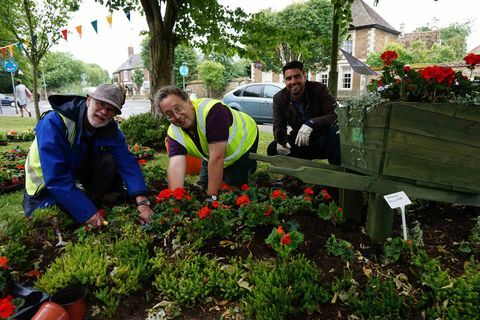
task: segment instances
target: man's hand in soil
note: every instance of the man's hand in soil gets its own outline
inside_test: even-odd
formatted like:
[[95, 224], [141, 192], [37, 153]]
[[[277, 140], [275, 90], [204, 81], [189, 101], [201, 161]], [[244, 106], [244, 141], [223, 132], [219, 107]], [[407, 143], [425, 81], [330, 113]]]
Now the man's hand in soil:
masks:
[[150, 222], [151, 220], [151, 216], [153, 213], [152, 209], [150, 207], [150, 203], [146, 197], [144, 196], [138, 196], [137, 198], [136, 196], [137, 207], [140, 213], [139, 214], [139, 221], [142, 225]]
[[105, 210], [103, 209], [99, 209], [96, 213], [89, 218], [85, 223], [86, 226], [90, 225], [90, 226], [95, 228], [99, 228], [103, 227], [106, 223], [108, 223], [103, 217], [105, 213]]

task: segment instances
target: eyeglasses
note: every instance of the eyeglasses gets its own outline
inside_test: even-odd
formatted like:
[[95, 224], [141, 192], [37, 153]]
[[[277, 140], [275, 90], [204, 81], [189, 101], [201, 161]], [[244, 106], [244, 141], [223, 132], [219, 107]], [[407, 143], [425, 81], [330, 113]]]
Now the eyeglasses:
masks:
[[177, 115], [177, 116], [181, 115], [181, 114], [184, 110], [185, 109], [185, 105], [176, 105], [173, 109], [172, 111], [168, 111], [164, 113], [163, 114], [167, 120], [171, 121], [174, 120], [174, 116]]
[[106, 105], [108, 104], [103, 101], [97, 100], [95, 100], [97, 105], [100, 108], [98, 109], [104, 110], [110, 114], [113, 115], [117, 115], [118, 112], [116, 108], [112, 106]]

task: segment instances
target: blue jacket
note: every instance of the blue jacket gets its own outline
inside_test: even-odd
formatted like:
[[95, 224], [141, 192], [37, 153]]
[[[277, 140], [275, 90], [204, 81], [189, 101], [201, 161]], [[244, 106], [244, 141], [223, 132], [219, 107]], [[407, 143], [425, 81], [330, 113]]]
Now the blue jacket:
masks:
[[[32, 149], [38, 150], [38, 156], [43, 177], [43, 186], [34, 194], [29, 194], [25, 189], [24, 196], [24, 206], [25, 214], [29, 216], [36, 208], [44, 208], [58, 203], [79, 222], [83, 223], [99, 210], [83, 191], [77, 188], [74, 176], [82, 161], [86, 157], [87, 145], [82, 138], [84, 132], [83, 123], [86, 110], [86, 98], [79, 96], [65, 96], [55, 95], [48, 98], [54, 112], [45, 113], [36, 128], [36, 138], [33, 144], [37, 143], [37, 148], [31, 148], [29, 154], [33, 159]], [[128, 150], [128, 146], [122, 133], [115, 122], [111, 121], [107, 126], [96, 129], [95, 139], [93, 143], [93, 152], [97, 154], [103, 152], [110, 152], [115, 162], [117, 171], [127, 188], [130, 197], [147, 193], [147, 189], [139, 166], [135, 158]], [[69, 141], [65, 123], [60, 114], [75, 122], [75, 133], [73, 141]], [[24, 169], [28, 172], [30, 164], [28, 158]]]

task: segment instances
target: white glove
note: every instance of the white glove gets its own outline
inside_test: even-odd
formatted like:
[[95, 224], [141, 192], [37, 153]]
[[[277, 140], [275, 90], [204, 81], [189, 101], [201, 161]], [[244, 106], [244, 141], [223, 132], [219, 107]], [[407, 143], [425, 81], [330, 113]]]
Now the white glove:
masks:
[[313, 130], [314, 129], [305, 124], [304, 123], [298, 132], [295, 142], [296, 145], [301, 147], [302, 146], [307, 146], [309, 145], [309, 141], [310, 135]]
[[282, 145], [278, 143], [276, 148], [279, 155], [286, 155], [290, 154], [291, 150], [290, 149], [291, 147], [287, 141], [286, 145]]

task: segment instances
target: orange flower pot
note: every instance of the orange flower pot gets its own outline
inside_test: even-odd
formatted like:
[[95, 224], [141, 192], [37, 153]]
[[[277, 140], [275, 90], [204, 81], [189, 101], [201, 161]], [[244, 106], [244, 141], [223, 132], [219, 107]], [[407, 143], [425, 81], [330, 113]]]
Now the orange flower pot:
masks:
[[56, 303], [52, 302], [44, 302], [39, 309], [31, 319], [32, 320], [70, 320], [70, 317], [68, 313], [63, 307]]
[[55, 302], [61, 305], [68, 313], [71, 320], [83, 320], [85, 313], [85, 298], [87, 294], [87, 290], [84, 286], [79, 285], [75, 286], [70, 286], [63, 289], [57, 292], [51, 297], [51, 301]]
[[[202, 159], [188, 155], [186, 155], [186, 174], [191, 175], [200, 173], [201, 167]], [[168, 154], [168, 146], [167, 139], [165, 139], [165, 146]]]

